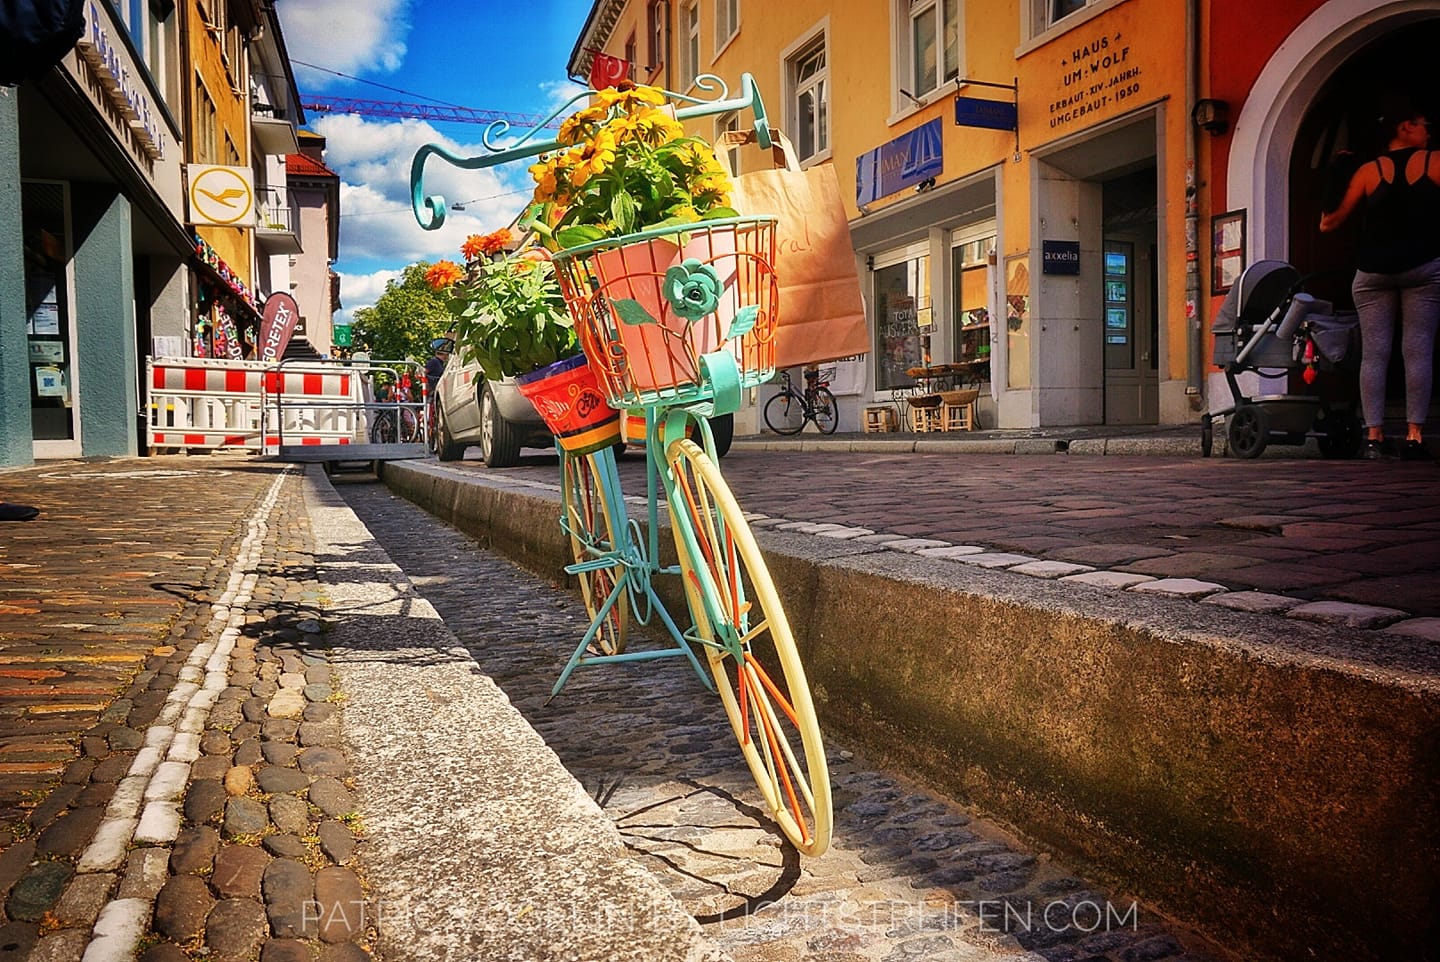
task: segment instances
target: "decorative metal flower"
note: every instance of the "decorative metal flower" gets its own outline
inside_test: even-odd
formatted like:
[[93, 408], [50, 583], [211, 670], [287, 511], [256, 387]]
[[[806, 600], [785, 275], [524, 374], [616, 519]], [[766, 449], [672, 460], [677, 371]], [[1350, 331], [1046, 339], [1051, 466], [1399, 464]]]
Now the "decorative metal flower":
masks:
[[662, 292], [677, 314], [689, 321], [697, 321], [714, 311], [719, 302], [723, 287], [718, 274], [713, 267], [691, 258], [667, 270]]

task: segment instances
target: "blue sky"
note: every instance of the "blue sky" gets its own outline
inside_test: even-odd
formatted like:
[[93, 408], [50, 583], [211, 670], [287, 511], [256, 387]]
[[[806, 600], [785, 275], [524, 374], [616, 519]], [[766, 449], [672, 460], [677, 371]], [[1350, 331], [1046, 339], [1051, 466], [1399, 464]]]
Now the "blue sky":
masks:
[[[547, 114], [581, 89], [565, 77], [565, 64], [592, 4], [589, 0], [395, 0], [280, 0], [276, 3], [300, 92], [396, 101], [431, 102], [527, 114]], [[441, 231], [421, 230], [410, 210], [408, 178], [411, 160], [418, 146], [434, 142], [461, 156], [480, 154], [483, 126], [366, 117], [309, 115], [309, 127], [327, 138], [325, 163], [341, 177], [340, 255], [336, 268], [341, 277], [342, 324], [354, 309], [373, 303], [388, 280], [413, 261], [456, 257], [467, 234], [488, 232], [508, 224], [525, 203], [532, 185], [522, 162], [486, 171], [460, 171], [433, 157], [426, 166], [425, 190], [465, 204], [465, 212], [452, 212]]]

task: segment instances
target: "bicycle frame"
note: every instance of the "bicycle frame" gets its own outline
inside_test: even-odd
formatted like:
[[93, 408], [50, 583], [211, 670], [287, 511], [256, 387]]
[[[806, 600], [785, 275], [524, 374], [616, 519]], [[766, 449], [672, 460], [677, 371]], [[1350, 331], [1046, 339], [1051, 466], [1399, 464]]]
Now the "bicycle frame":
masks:
[[[667, 506], [677, 495], [675, 483], [662, 461], [668, 443], [686, 434], [690, 423], [698, 424], [704, 451], [714, 459], [714, 441], [708, 421], [684, 408], [646, 408], [646, 523], [643, 539], [637, 536], [638, 521], [628, 515], [613, 448], [586, 455], [597, 476], [604, 508], [619, 531], [621, 542], [605, 551], [589, 549], [593, 557], [565, 567], [566, 574], [575, 574], [623, 565], [623, 573], [597, 608], [589, 626], [552, 688], [551, 697], [557, 696], [578, 666], [640, 661], [679, 656], [686, 657], [707, 689], [714, 692], [714, 685], [695, 655], [695, 646], [713, 644], [698, 637], [692, 629], [680, 630], [650, 581], [654, 574], [680, 575], [680, 565], [659, 566], [659, 493], [663, 488]], [[675, 647], [614, 654], [590, 654], [595, 637], [624, 591], [639, 624], [648, 625], [652, 615], [658, 614]], [[695, 534], [683, 513], [671, 512], [671, 524], [677, 526], [695, 556], [700, 556]], [[712, 608], [719, 592], [707, 572], [696, 572], [702, 580], [701, 595]], [[726, 639], [724, 645], [737, 658], [741, 652], [740, 639]], [[568, 518], [562, 513], [561, 526], [571, 535]], [[719, 618], [719, 611], [707, 611], [713, 625]], [[568, 456], [556, 446], [562, 459]]]

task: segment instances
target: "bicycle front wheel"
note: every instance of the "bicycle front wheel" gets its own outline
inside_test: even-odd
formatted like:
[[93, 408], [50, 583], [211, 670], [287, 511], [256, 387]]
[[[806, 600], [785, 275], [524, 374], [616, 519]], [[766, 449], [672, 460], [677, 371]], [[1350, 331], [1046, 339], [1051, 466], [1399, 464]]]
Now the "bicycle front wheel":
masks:
[[832, 829], [831, 791], [823, 743], [803, 667], [775, 587], [746, 520], [718, 469], [695, 443], [684, 440], [672, 444], [666, 455], [675, 481], [669, 504], [687, 598], [716, 686], [745, 759], [773, 818], [800, 853], [817, 857], [829, 847]]
[[773, 396], [766, 404], [763, 412], [764, 420], [771, 430], [778, 434], [785, 435], [797, 434], [803, 429], [806, 418], [803, 399], [790, 391]]
[[838, 426], [838, 408], [836, 400], [831, 392], [826, 388], [817, 388], [815, 395], [815, 406], [813, 412], [813, 416], [817, 426], [821, 432], [828, 435], [835, 433]]
[[[604, 496], [600, 473], [592, 457], [562, 454], [563, 526], [569, 536], [572, 556], [577, 564], [613, 557], [620, 544], [616, 531], [624, 532], [624, 519], [614, 518]], [[624, 651], [629, 617], [628, 591], [621, 589], [611, 606], [601, 614], [601, 610], [624, 575], [625, 565], [617, 559], [613, 565], [602, 565], [577, 572], [583, 600], [592, 624], [598, 624], [593, 642], [603, 654], [618, 654]]]

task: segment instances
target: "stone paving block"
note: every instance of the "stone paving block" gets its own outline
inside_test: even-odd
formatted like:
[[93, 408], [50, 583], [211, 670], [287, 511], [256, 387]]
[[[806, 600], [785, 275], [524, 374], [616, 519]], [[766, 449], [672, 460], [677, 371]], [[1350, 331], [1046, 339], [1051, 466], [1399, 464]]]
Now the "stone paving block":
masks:
[[895, 534], [880, 532], [872, 534], [858, 536], [855, 540], [860, 543], [874, 544], [883, 546], [885, 544], [905, 540], [904, 536]]
[[973, 545], [958, 545], [948, 544], [942, 547], [923, 548], [913, 552], [922, 557], [945, 558], [956, 558], [984, 553], [986, 549], [982, 547]]
[[365, 905], [363, 889], [356, 874], [348, 868], [331, 866], [320, 869], [315, 876], [314, 898], [320, 938], [327, 943], [345, 942], [359, 937], [363, 932], [365, 924]]
[[1061, 577], [1059, 581], [1108, 589], [1123, 590], [1142, 583], [1157, 580], [1150, 576], [1121, 572], [1099, 570], [1086, 573]]
[[1040, 560], [1016, 565], [1008, 570], [1044, 579], [1056, 579], [1068, 576], [1094, 571], [1090, 566], [1066, 562]]
[[818, 532], [821, 536], [838, 540], [845, 540], [856, 539], [876, 533], [872, 529], [864, 527], [841, 526], [827, 531]]
[[247, 845], [225, 844], [215, 858], [214, 870], [211, 880], [217, 892], [224, 898], [261, 898], [261, 883], [265, 870], [273, 859], [261, 849]]
[[128, 847], [138, 823], [138, 818], [118, 818], [106, 817], [97, 830], [95, 836], [77, 863], [77, 869], [82, 872], [117, 871], [124, 863]]
[[1440, 618], [1428, 617], [1424, 618], [1412, 618], [1400, 621], [1383, 629], [1382, 633], [1401, 635], [1423, 638], [1429, 641], [1440, 642]]
[[1201, 603], [1246, 612], [1280, 614], [1301, 604], [1300, 600], [1281, 595], [1255, 591], [1223, 592], [1203, 599]]
[[167, 761], [159, 766], [147, 786], [144, 797], [148, 801], [176, 799], [184, 790], [190, 775], [190, 766], [187, 762]]
[[1286, 617], [1332, 625], [1339, 625], [1351, 628], [1377, 628], [1386, 626], [1396, 621], [1407, 617], [1407, 612], [1397, 609], [1330, 601], [1317, 601], [1296, 606], [1285, 613]]
[[93, 926], [119, 877], [112, 873], [77, 874], [71, 881], [55, 907], [54, 917], [64, 925], [82, 925], [88, 929]]
[[253, 958], [269, 934], [269, 925], [265, 909], [258, 901], [248, 898], [231, 898], [217, 902], [210, 912], [205, 924], [205, 943], [213, 957], [222, 960], [248, 960]]
[[74, 873], [74, 869], [67, 863], [56, 861], [36, 861], [18, 880], [11, 889], [5, 904], [6, 913], [11, 920], [35, 922], [56, 905]]
[[130, 962], [150, 919], [152, 903], [141, 899], [119, 899], [106, 905], [94, 927], [94, 938], [86, 951], [84, 962]]
[[1151, 593], [1168, 595], [1190, 599], [1199, 599], [1226, 590], [1223, 585], [1190, 578], [1163, 578], [1133, 585], [1129, 590], [1141, 593]]
[[116, 897], [121, 899], [138, 898], [153, 900], [168, 879], [171, 852], [164, 848], [149, 847], [131, 851], [127, 857]]
[[90, 931], [88, 926], [84, 929], [64, 929], [41, 937], [26, 958], [26, 962], [82, 962], [82, 957], [90, 941]]
[[181, 827], [181, 821], [177, 802], [170, 801], [151, 801], [145, 805], [134, 833], [134, 840], [141, 844], [164, 844], [175, 841]]
[[1034, 562], [1038, 560], [1030, 556], [1000, 552], [983, 552], [976, 554], [955, 556], [950, 559], [961, 564], [993, 569], [1000, 568], [1009, 568], [1019, 564]]
[[909, 553], [917, 553], [921, 550], [929, 548], [937, 548], [950, 546], [949, 542], [934, 539], [920, 538], [902, 538], [898, 540], [891, 540], [881, 543], [885, 549]]
[[164, 886], [155, 901], [154, 923], [157, 933], [181, 943], [203, 935], [206, 918], [216, 902], [203, 878], [192, 875], [173, 876]]

